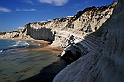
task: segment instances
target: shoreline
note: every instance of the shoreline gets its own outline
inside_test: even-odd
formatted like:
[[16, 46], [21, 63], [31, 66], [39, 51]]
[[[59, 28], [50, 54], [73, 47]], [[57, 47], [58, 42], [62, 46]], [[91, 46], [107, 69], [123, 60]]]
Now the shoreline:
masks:
[[[38, 43], [39, 44], [43, 44], [45, 45], [37, 48], [28, 49], [28, 48], [17, 51], [19, 52], [23, 52], [36, 51], [45, 51], [56, 52], [60, 52], [60, 53], [65, 49], [58, 46], [53, 46], [49, 45], [51, 44], [51, 42], [43, 40], [27, 39], [20, 39], [16, 38], [12, 39], [6, 39], [0, 38], [0, 40], [20, 40], [24, 41]], [[55, 55], [57, 56], [61, 55], [59, 54]], [[10, 52], [13, 53], [15, 52]]]
[[[2, 40], [17, 40], [28, 41], [32, 41], [36, 43], [43, 44], [45, 44], [45, 46], [38, 49], [34, 49], [36, 50], [46, 50], [53, 51], [51, 50], [56, 51], [63, 51], [65, 49], [58, 46], [53, 46], [49, 45], [52, 44], [48, 41], [42, 40], [28, 39], [20, 39], [16, 38], [12, 39], [6, 39], [0, 38]], [[43, 49], [43, 48], [44, 48], [45, 49]]]
[[[61, 49], [58, 47], [50, 47], [50, 45], [48, 41], [40, 40], [24, 40], [28, 42], [29, 41], [34, 43], [43, 44], [43, 46], [36, 47], [29, 49], [31, 48], [20, 49], [17, 51], [13, 51], [8, 54], [10, 55], [7, 55], [1, 56], [0, 63], [0, 71], [3, 71], [1, 72], [0, 73], [0, 81], [3, 82], [9, 81], [14, 82], [18, 81], [19, 82], [35, 82], [34, 80], [36, 80], [36, 82], [47, 82], [51, 82], [55, 76], [56, 75], [68, 64], [66, 62], [62, 60], [58, 57], [56, 56], [59, 55], [61, 53]], [[4, 64], [4, 65], [2, 64], [3, 62]], [[6, 69], [8, 70], [3, 70]]]
[[[44, 46], [38, 48], [28, 49], [21, 50], [18, 52], [22, 52], [35, 51], [40, 51], [44, 50], [44, 51], [57, 52], [61, 52], [65, 49], [58, 46], [51, 46], [49, 41], [39, 40], [24, 40], [27, 41], [32, 41], [39, 44], [44, 44]], [[58, 55], [59, 55], [59, 54], [58, 53]]]

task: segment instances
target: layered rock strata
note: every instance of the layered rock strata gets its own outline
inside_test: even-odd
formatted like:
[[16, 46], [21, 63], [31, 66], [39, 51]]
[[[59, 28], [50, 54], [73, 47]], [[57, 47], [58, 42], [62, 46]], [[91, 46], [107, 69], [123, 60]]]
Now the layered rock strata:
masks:
[[[42, 23], [38, 22], [34, 23], [31, 23], [25, 27], [27, 28], [28, 35], [33, 37], [34, 38], [39, 39], [43, 39], [53, 41], [52, 44], [52, 46], [57, 46], [64, 47], [64, 48], [68, 46], [69, 44], [70, 46], [69, 41], [72, 35], [74, 36], [74, 43], [76, 43], [82, 41], [82, 39], [83, 39], [85, 35], [89, 34], [97, 30], [111, 15], [114, 7], [117, 3], [116, 2], [112, 4], [107, 6], [97, 7], [93, 7], [87, 8], [82, 11], [79, 11], [75, 16], [71, 17], [61, 18], [57, 18], [51, 21], [43, 22]], [[47, 29], [48, 33], [44, 30]], [[30, 30], [33, 28], [34, 30]], [[49, 35], [49, 39], [48, 37], [47, 35]], [[49, 32], [48, 30], [49, 28]], [[35, 32], [33, 31], [35, 30]], [[28, 26], [28, 29], [27, 27]], [[43, 32], [45, 33], [42, 33]]]
[[68, 61], [71, 62], [75, 61], [76, 60], [80, 57], [84, 56], [85, 55], [93, 50], [95, 50], [99, 48], [100, 44], [100, 38], [97, 37], [93, 35], [87, 35], [89, 36], [85, 36], [85, 38], [81, 41], [75, 44], [75, 43], [72, 44], [65, 48], [64, 50], [60, 55], [60, 57], [68, 62]]
[[[54, 41], [55, 35], [55, 31], [52, 31], [52, 29], [43, 27], [40, 26], [42, 25], [36, 24], [38, 25], [32, 24], [28, 24], [24, 27], [26, 27], [26, 35], [28, 35], [34, 39], [44, 40], [48, 41], [52, 41], [50, 42]], [[39, 30], [39, 28], [40, 28], [40, 29]]]
[[124, 0], [118, 0], [118, 4], [115, 8], [112, 15], [109, 20], [104, 23], [100, 28], [99, 30], [92, 34], [90, 35], [94, 35], [96, 37], [100, 37], [99, 43], [97, 47], [92, 46], [97, 44], [92, 42], [94, 41], [91, 41], [91, 43], [94, 43], [89, 45], [93, 47], [93, 48], [90, 52], [81, 57], [76, 61], [72, 63], [69, 65], [64, 69], [54, 78], [53, 82], [124, 82], [124, 69], [123, 71], [124, 65], [124, 47], [123, 42], [124, 44], [124, 37], [123, 39], [124, 33], [124, 24], [123, 26], [124, 20]]

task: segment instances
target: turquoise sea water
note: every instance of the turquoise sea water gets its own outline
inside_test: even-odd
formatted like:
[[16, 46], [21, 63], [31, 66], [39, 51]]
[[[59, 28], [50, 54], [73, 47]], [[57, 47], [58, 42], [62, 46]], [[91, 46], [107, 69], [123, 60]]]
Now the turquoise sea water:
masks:
[[[56, 51], [52, 52], [45, 50], [39, 50], [37, 51], [32, 49], [41, 48], [39, 47], [44, 47], [45, 44], [39, 44], [32, 41], [28, 41], [14, 40], [0, 40], [0, 82], [51, 82], [56, 74], [61, 70], [68, 64], [59, 58], [60, 57], [55, 56], [61, 53], [61, 51]], [[29, 50], [25, 52], [20, 51], [23, 50]]]
[[11, 47], [14, 45], [15, 45], [16, 41], [10, 40], [0, 40], [0, 52], [2, 52], [2, 51]]
[[15, 51], [18, 50], [26, 48], [36, 48], [44, 46], [44, 44], [39, 44], [32, 41], [16, 40], [0, 40], [0, 52], [2, 53], [3, 52], [7, 52], [15, 50]]

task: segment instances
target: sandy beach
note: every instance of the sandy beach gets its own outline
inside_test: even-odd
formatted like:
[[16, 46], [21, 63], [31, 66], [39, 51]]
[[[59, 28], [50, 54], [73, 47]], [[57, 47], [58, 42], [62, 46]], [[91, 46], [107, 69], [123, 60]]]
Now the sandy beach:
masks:
[[57, 47], [53, 46], [50, 45], [50, 42], [42, 40], [29, 40], [35, 42], [39, 44], [44, 44], [44, 46], [39, 48], [29, 49], [21, 50], [20, 52], [35, 51], [37, 51], [44, 50], [53, 52], [57, 51], [55, 52], [59, 51], [60, 52], [64, 50], [64, 48]]

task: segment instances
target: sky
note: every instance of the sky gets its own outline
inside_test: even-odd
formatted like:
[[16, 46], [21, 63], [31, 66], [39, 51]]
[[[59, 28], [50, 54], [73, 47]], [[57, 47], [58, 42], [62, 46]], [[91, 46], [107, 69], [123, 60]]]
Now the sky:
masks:
[[33, 22], [40, 22], [42, 21], [51, 20], [56, 18], [60, 18], [64, 17], [71, 16], [75, 15], [78, 11], [82, 10], [88, 7], [94, 6], [98, 7], [99, 6], [103, 6], [111, 4], [114, 0], [83, 0], [0, 0], [0, 32], [7, 31], [12, 31], [18, 29], [23, 28], [25, 24]]

